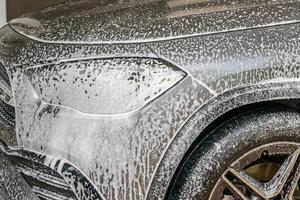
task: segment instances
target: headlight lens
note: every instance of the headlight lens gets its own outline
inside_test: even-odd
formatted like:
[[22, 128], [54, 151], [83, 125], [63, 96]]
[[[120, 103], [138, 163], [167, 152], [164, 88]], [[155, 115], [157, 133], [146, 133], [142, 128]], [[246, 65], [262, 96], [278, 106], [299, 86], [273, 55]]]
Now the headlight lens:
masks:
[[36, 92], [44, 102], [54, 104], [66, 106], [85, 113], [96, 114], [117, 114], [124, 113], [136, 110], [144, 106], [156, 97], [163, 93], [185, 77], [186, 73], [171, 64], [159, 59], [149, 58], [109, 58], [105, 59], [79, 60], [70, 62], [66, 62], [27, 69], [26, 74], [30, 80]]

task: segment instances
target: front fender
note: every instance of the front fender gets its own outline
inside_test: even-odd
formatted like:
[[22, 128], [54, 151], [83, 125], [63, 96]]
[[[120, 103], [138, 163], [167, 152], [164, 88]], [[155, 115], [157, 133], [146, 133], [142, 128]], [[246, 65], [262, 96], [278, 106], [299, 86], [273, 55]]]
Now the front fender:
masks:
[[300, 99], [300, 80], [294, 79], [292, 80], [272, 81], [254, 85], [240, 87], [229, 90], [211, 99], [201, 107], [192, 115], [175, 135], [162, 158], [154, 176], [148, 192], [147, 200], [152, 200], [163, 199], [167, 195], [166, 193], [174, 175], [182, 160], [187, 156], [190, 149], [199, 137], [203, 137], [204, 130], [217, 119], [223, 115], [231, 111], [240, 107], [256, 103], [279, 100], [296, 99]]

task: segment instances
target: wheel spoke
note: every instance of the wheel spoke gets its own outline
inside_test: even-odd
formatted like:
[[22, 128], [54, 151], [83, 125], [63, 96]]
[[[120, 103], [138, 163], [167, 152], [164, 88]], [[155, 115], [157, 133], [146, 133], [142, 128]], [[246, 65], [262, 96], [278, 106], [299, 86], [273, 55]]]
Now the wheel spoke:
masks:
[[294, 190], [291, 188], [296, 187], [297, 181], [298, 177], [299, 176], [295, 173], [299, 171], [299, 157], [300, 149], [297, 149], [291, 156], [287, 158], [271, 181], [267, 183], [266, 184], [266, 185], [268, 189], [273, 195], [273, 197], [279, 195], [282, 191], [285, 186], [286, 190], [286, 191], [290, 191]]
[[228, 172], [234, 176], [236, 180], [237, 180], [245, 186], [245, 187], [250, 189], [255, 193], [264, 198], [265, 198], [266, 194], [264, 190], [262, 189], [264, 188], [263, 183], [261, 183], [253, 178], [243, 171], [241, 172], [239, 172], [234, 169], [230, 168]]
[[224, 181], [227, 187], [227, 188], [233, 195], [236, 199], [247, 200], [249, 199], [234, 185], [231, 181], [229, 181], [227, 177], [223, 176], [222, 178]]
[[[300, 164], [299, 149], [298, 151], [298, 156], [294, 165], [289, 175], [288, 176], [287, 180], [286, 180], [282, 189], [283, 193], [283, 199], [286, 199], [293, 200], [293, 196], [296, 188], [297, 187], [300, 176]], [[295, 156], [295, 153], [294, 154]]]

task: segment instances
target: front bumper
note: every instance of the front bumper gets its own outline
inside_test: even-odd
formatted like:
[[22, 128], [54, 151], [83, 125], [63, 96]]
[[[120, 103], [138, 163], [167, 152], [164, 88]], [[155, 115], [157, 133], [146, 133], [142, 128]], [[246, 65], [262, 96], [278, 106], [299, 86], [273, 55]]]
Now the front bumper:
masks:
[[22, 148], [10, 148], [1, 143], [0, 146], [0, 194], [1, 199], [7, 200], [23, 199], [21, 200], [58, 199], [76, 199], [80, 200], [84, 199], [95, 200], [101, 200], [103, 199], [97, 189], [85, 175], [69, 162], [43, 154], [26, 150]]
[[8, 158], [8, 157], [5, 152], [2, 152], [3, 148], [1, 148], [0, 155], [0, 175], [1, 173], [0, 180], [0, 199], [7, 200], [13, 200], [17, 199], [28, 200], [38, 200], [37, 196], [34, 193], [29, 185], [24, 178], [19, 172], [14, 165]]

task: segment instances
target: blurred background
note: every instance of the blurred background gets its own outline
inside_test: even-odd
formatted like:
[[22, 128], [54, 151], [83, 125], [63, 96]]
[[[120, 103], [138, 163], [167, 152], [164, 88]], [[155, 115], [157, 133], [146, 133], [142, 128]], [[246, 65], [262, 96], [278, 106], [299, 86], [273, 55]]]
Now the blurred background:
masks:
[[68, 0], [0, 0], [0, 26], [2, 26], [8, 21], [12, 19], [20, 16], [26, 13], [41, 9], [42, 8], [49, 6], [66, 1]]

